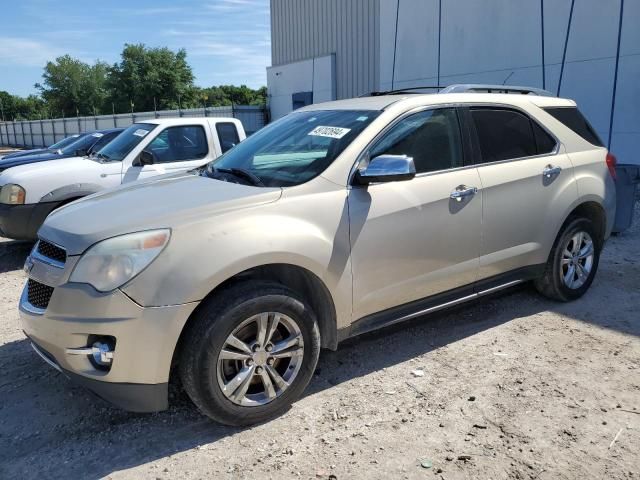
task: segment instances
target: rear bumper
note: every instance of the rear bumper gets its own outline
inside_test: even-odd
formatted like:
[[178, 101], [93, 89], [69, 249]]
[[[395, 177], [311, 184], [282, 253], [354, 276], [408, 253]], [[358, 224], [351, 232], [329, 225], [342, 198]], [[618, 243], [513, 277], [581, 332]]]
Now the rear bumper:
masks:
[[97, 396], [118, 407], [128, 411], [137, 412], [156, 412], [168, 409], [168, 383], [152, 384], [118, 383], [108, 383], [85, 377], [64, 369], [58, 365], [54, 357], [32, 340], [32, 347], [44, 361], [60, 372], [73, 382], [91, 391]]
[[20, 205], [14, 205], [0, 204], [0, 236], [20, 240], [36, 240], [38, 230], [48, 215], [54, 210], [61, 205], [61, 202], [47, 202], [45, 203], [40, 203]]

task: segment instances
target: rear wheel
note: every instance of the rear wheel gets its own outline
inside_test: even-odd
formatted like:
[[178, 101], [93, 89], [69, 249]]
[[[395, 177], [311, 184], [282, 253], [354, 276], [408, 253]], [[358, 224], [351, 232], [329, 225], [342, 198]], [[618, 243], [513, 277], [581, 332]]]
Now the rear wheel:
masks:
[[546, 266], [544, 275], [534, 283], [540, 293], [550, 298], [561, 301], [569, 301], [579, 298], [587, 291], [594, 279], [598, 266], [602, 244], [592, 221], [586, 218], [572, 218], [565, 226], [555, 241]]
[[248, 425], [264, 421], [283, 413], [301, 394], [313, 375], [320, 351], [320, 335], [313, 310], [290, 290], [280, 285], [249, 282], [250, 283], [226, 290], [212, 299], [198, 312], [184, 340], [180, 363], [180, 373], [185, 390], [199, 409], [214, 420], [231, 425]]

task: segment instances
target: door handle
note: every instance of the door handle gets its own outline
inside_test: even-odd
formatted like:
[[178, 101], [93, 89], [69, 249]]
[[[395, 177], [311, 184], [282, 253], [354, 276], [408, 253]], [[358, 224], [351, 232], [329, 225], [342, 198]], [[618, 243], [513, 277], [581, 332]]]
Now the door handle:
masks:
[[476, 194], [478, 190], [477, 187], [469, 187], [465, 185], [459, 185], [455, 190], [451, 192], [450, 197], [451, 199], [455, 199], [456, 201], [461, 202], [464, 198], [472, 196]]
[[560, 173], [563, 169], [559, 166], [554, 166], [550, 164], [545, 167], [543, 171], [543, 175], [547, 178], [551, 178], [556, 175], [560, 174]]

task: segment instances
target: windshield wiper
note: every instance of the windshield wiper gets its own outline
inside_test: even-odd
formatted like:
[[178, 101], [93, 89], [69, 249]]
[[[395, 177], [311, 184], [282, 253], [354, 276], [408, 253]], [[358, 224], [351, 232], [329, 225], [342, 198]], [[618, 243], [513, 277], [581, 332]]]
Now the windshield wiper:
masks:
[[230, 174], [235, 176], [249, 181], [252, 185], [256, 186], [265, 187], [265, 186], [261, 179], [257, 176], [251, 172], [245, 169], [239, 168], [219, 168], [213, 167], [212, 171], [215, 175], [216, 172]]
[[95, 156], [97, 159], [109, 160], [109, 157], [106, 155], [102, 153], [98, 152], [92, 152], [92, 155], [88, 158], [92, 158], [95, 154]]

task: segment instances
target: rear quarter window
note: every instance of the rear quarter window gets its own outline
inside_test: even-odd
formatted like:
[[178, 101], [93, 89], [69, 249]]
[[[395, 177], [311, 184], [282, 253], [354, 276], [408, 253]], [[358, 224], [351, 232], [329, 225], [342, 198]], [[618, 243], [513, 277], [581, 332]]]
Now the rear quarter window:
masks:
[[573, 131], [582, 137], [583, 139], [596, 146], [603, 147], [604, 145], [591, 125], [579, 110], [575, 107], [548, 107], [543, 109]]

